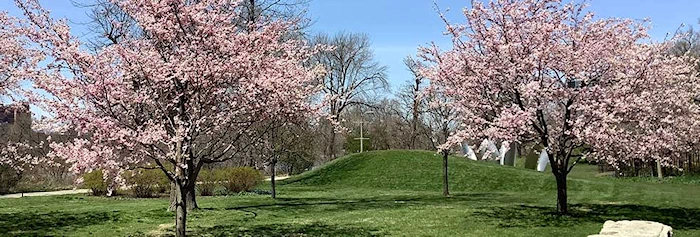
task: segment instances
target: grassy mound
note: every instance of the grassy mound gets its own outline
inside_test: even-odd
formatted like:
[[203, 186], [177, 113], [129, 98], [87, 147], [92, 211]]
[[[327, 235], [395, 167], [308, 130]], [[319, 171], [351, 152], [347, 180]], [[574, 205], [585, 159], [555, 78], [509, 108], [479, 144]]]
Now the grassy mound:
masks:
[[[323, 166], [295, 177], [285, 180], [283, 184], [294, 185], [343, 187], [421, 191], [426, 190], [440, 190], [442, 186], [442, 157], [434, 152], [424, 151], [392, 150], [394, 151], [378, 151], [355, 154], [340, 158]], [[551, 173], [541, 173], [536, 171], [503, 166], [490, 162], [478, 162], [459, 157], [449, 157], [449, 164], [450, 191], [489, 192], [497, 191], [512, 192], [538, 190], [555, 190], [554, 178]], [[589, 184], [593, 181], [570, 179], [569, 184], [569, 190], [605, 189], [607, 185], [603, 183]]]

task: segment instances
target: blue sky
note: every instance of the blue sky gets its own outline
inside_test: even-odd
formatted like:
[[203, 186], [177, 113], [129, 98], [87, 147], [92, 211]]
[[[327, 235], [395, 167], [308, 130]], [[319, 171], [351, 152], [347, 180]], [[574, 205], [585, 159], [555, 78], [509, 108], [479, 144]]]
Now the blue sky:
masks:
[[[449, 10], [446, 15], [451, 22], [463, 22], [462, 9], [470, 4], [471, 0], [315, 0], [311, 5], [310, 9], [311, 17], [316, 21], [312, 28], [316, 31], [327, 32], [334, 32], [342, 30], [353, 32], [366, 32], [372, 40], [376, 58], [389, 67], [389, 79], [393, 88], [409, 79], [410, 75], [406, 70], [402, 61], [406, 55], [415, 54], [417, 47], [434, 41], [440, 45], [448, 45], [449, 39], [442, 35], [444, 24], [433, 7], [435, 1], [442, 11]], [[673, 33], [682, 23], [689, 24], [695, 24], [700, 16], [700, 1], [694, 0], [588, 0], [589, 10], [595, 12], [598, 17], [620, 17], [636, 19], [650, 18], [652, 22], [652, 29], [650, 33], [654, 40], [663, 40], [667, 32]]]
[[[402, 63], [403, 58], [416, 53], [416, 48], [434, 41], [441, 45], [447, 45], [449, 39], [442, 35], [444, 26], [435, 9], [434, 2], [444, 11], [449, 9], [447, 15], [451, 22], [462, 22], [461, 9], [468, 6], [471, 0], [312, 0], [309, 11], [314, 24], [310, 29], [315, 32], [324, 32], [331, 34], [340, 31], [367, 33], [372, 41], [376, 59], [388, 67], [389, 80], [393, 89], [411, 77]], [[651, 18], [653, 28], [650, 33], [655, 40], [662, 40], [668, 32], [674, 32], [682, 23], [695, 24], [700, 16], [700, 1], [694, 0], [589, 0], [590, 10], [600, 17], [620, 17], [636, 19]], [[74, 33], [84, 34], [84, 27], [78, 23], [86, 22], [86, 9], [77, 8], [72, 5], [70, 0], [41, 0], [45, 7], [52, 10], [52, 15], [57, 18], [67, 18], [74, 23]], [[12, 0], [0, 0], [0, 9], [9, 11], [16, 14], [17, 10]], [[83, 3], [90, 0], [78, 0]]]

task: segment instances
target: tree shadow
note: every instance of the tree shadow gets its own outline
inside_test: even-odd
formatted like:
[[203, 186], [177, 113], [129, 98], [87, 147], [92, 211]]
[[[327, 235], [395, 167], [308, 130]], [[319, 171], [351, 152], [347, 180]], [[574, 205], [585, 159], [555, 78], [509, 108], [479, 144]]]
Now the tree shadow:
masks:
[[444, 204], [452, 204], [462, 202], [468, 202], [472, 203], [479, 202], [490, 202], [508, 195], [497, 193], [465, 193], [463, 194], [457, 194], [450, 197], [445, 197], [437, 195], [383, 196], [368, 198], [353, 199], [333, 198], [278, 198], [276, 203], [271, 203], [230, 207], [222, 209], [229, 211], [234, 210], [249, 213], [252, 218], [258, 217], [256, 211], [261, 210], [273, 212], [281, 210], [289, 212], [291, 209], [298, 212], [311, 211], [336, 212], [344, 212], [362, 210], [385, 210], [401, 208], [406, 208], [414, 206]]
[[332, 225], [324, 223], [311, 223], [257, 224], [256, 218], [263, 212], [265, 216], [282, 212], [286, 216], [296, 216], [301, 213], [324, 213], [362, 211], [381, 211], [405, 208], [411, 208], [444, 204], [455, 204], [459, 205], [465, 203], [472, 205], [476, 203], [485, 207], [489, 207], [503, 198], [513, 198], [508, 193], [457, 193], [447, 198], [437, 194], [415, 194], [376, 196], [368, 198], [305, 197], [301, 198], [282, 197], [268, 203], [258, 204], [238, 205], [220, 208], [201, 208], [202, 211], [237, 211], [244, 212], [246, 217], [235, 224], [219, 225], [207, 228], [193, 227], [192, 236], [202, 235], [213, 236], [382, 236], [387, 234], [373, 227], [350, 225]]
[[386, 235], [377, 230], [364, 227], [350, 226], [331, 225], [320, 223], [302, 224], [288, 223], [282, 224], [270, 224], [246, 226], [228, 225], [219, 225], [207, 228], [199, 228], [192, 231], [190, 235], [195, 236], [205, 235], [210, 236], [283, 236], [287, 237], [306, 236], [382, 236]]
[[525, 205], [501, 207], [495, 207], [481, 211], [476, 212], [473, 214], [486, 218], [490, 221], [495, 221], [499, 227], [507, 228], [514, 227], [522, 227], [526, 228], [537, 227], [563, 227], [579, 225], [583, 222], [601, 224], [608, 220], [643, 220], [659, 222], [670, 226], [679, 230], [685, 230], [700, 229], [700, 219], [696, 219], [700, 214], [700, 209], [692, 208], [679, 208], [675, 207], [667, 208], [639, 205], [597, 204], [575, 204], [570, 206], [570, 215], [562, 216], [555, 212], [554, 208], [550, 207]]
[[11, 236], [16, 235], [21, 236], [32, 235], [45, 236], [50, 235], [57, 230], [69, 231], [91, 225], [99, 224], [104, 222], [117, 221], [121, 218], [117, 211], [111, 212], [94, 212], [74, 213], [60, 212], [38, 213], [25, 212], [15, 213], [0, 213], [0, 235], [4, 236], [8, 235]]

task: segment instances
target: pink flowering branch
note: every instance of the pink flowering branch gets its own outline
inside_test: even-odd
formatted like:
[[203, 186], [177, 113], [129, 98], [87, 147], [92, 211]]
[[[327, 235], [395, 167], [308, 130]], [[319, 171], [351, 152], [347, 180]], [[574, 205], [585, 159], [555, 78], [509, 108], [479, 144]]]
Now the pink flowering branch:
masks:
[[[205, 163], [226, 161], [261, 138], [254, 128], [276, 118], [318, 113], [318, 106], [312, 104], [310, 99], [320, 88], [314, 85], [321, 70], [307, 67], [305, 63], [318, 49], [310, 47], [302, 40], [288, 39], [289, 31], [294, 28], [292, 23], [276, 21], [249, 30], [237, 26], [240, 15], [239, 1], [225, 0], [206, 0], [193, 2], [181, 0], [113, 0], [115, 4], [132, 19], [142, 35], [133, 35], [93, 52], [84, 49], [84, 43], [70, 34], [70, 27], [63, 21], [56, 21], [34, 0], [16, 0], [31, 23], [33, 44], [46, 56], [45, 65], [31, 75], [35, 88], [42, 93], [31, 95], [33, 101], [51, 114], [58, 123], [76, 130], [80, 138], [68, 142], [52, 144], [53, 156], [64, 157], [70, 161], [73, 171], [80, 173], [98, 168], [114, 174], [143, 163], [155, 163], [178, 188], [179, 198], [184, 198], [187, 192], [193, 192], [198, 172]], [[185, 202], [178, 198], [177, 235], [184, 235]], [[126, 23], [114, 22], [117, 26]]]

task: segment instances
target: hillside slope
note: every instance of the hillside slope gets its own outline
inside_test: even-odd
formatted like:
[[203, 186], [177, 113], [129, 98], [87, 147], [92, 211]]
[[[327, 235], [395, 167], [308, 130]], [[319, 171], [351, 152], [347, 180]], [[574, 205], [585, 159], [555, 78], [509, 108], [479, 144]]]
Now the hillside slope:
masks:
[[[283, 181], [282, 183], [288, 185], [323, 186], [421, 191], [425, 190], [440, 190], [442, 186], [442, 158], [434, 152], [426, 151], [393, 150], [389, 151], [378, 151], [355, 154], [340, 158], [321, 167]], [[497, 191], [511, 192], [539, 190], [555, 190], [555, 182], [551, 173], [544, 173], [511, 167], [505, 167], [489, 162], [479, 162], [457, 157], [449, 157], [450, 191], [486, 192]], [[609, 188], [607, 183], [584, 180], [569, 180], [569, 190], [599, 190]]]

